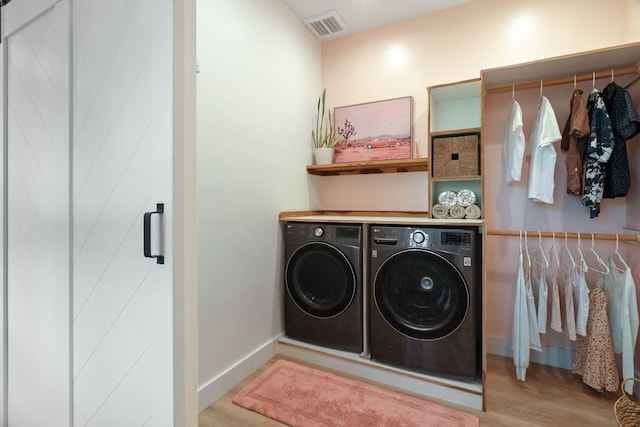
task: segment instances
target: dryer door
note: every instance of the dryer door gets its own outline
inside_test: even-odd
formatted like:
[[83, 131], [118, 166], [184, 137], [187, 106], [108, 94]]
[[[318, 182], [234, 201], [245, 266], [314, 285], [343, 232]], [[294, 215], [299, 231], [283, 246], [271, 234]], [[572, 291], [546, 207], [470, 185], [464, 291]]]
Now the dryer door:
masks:
[[302, 246], [293, 253], [287, 264], [285, 272], [286, 287], [289, 294], [293, 300], [302, 310], [311, 315], [324, 318], [336, 316], [348, 308], [354, 298], [356, 291], [356, 276], [350, 263], [343, 253], [329, 244], [318, 242], [313, 242]]
[[376, 274], [374, 284], [374, 297], [377, 308], [382, 316], [394, 329], [412, 338], [427, 340], [441, 339], [453, 333], [464, 321], [469, 310], [470, 302], [469, 290], [463, 276], [454, 265], [440, 254], [426, 250], [406, 250], [394, 254], [383, 263]]

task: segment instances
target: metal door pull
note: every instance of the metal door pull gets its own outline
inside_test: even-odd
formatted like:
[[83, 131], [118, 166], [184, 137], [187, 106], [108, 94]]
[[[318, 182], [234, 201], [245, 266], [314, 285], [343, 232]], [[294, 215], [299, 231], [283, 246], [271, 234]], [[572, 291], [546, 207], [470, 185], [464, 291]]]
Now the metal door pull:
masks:
[[164, 204], [159, 202], [156, 206], [156, 211], [144, 213], [144, 256], [150, 258], [156, 258], [157, 264], [164, 264], [164, 256], [160, 254], [156, 255], [151, 255], [151, 216], [154, 214], [164, 214]]

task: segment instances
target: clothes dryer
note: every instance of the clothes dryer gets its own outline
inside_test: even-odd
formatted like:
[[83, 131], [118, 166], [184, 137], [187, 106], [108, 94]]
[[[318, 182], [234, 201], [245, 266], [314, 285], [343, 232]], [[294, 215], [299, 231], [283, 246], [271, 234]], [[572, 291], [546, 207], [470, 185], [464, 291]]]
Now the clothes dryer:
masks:
[[481, 241], [478, 227], [434, 227], [371, 225], [369, 251], [370, 281], [370, 350], [372, 360], [423, 373], [438, 375], [472, 382], [481, 379]]
[[362, 327], [362, 226], [358, 224], [343, 224], [287, 222], [285, 226], [284, 247], [284, 283], [285, 334], [290, 338], [316, 345], [339, 350], [361, 353], [363, 344]]

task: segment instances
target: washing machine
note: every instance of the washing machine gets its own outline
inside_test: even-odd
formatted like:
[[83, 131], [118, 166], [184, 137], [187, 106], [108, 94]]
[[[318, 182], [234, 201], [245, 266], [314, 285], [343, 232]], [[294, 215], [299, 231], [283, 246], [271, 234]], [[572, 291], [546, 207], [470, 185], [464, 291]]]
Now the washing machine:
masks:
[[370, 232], [369, 256], [370, 276], [369, 335], [370, 351], [372, 360], [417, 372], [472, 382], [481, 379], [481, 240], [478, 227], [432, 227], [372, 225]]
[[285, 226], [284, 247], [284, 288], [285, 333], [289, 338], [328, 348], [352, 352], [361, 353], [363, 344], [362, 301], [362, 225], [350, 224], [287, 222]]

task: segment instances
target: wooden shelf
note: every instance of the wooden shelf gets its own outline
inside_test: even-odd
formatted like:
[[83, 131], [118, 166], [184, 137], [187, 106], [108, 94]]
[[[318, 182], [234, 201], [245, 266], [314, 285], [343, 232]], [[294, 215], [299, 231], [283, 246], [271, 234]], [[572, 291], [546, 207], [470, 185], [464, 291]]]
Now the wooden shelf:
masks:
[[432, 182], [433, 181], [447, 181], [466, 180], [479, 180], [482, 178], [481, 175], [469, 175], [467, 176], [447, 176], [431, 177]]
[[433, 137], [451, 136], [471, 134], [480, 134], [482, 128], [476, 127], [474, 128], [459, 129], [455, 129], [440, 131], [435, 131], [431, 132], [430, 136]]
[[306, 167], [309, 174], [322, 176], [343, 175], [354, 175], [363, 174], [386, 173], [411, 172], [428, 172], [429, 168], [429, 158], [412, 158], [414, 159], [391, 160], [356, 162], [335, 163], [324, 165], [310, 165]]

